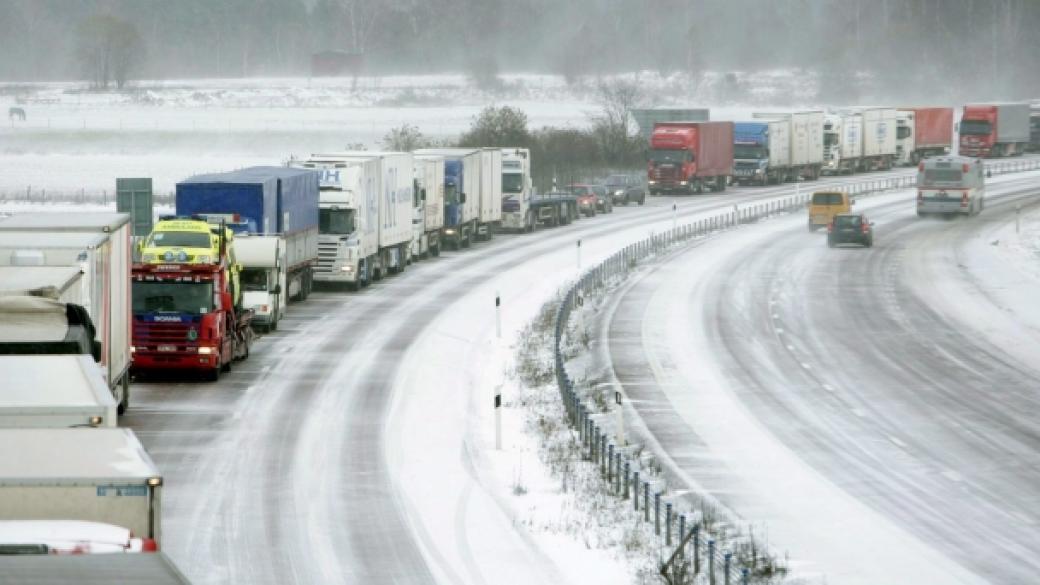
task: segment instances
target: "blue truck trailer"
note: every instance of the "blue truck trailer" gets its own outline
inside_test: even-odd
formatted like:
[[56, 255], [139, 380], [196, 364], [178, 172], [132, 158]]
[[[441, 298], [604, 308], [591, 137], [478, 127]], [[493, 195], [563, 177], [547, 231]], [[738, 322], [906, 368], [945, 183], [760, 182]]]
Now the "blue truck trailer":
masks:
[[440, 238], [443, 245], [456, 249], [469, 247], [477, 236], [480, 223], [481, 187], [481, 149], [457, 148], [415, 150], [415, 154], [419, 156], [431, 155], [444, 157], [444, 220]]
[[762, 120], [751, 122], [735, 122], [734, 127], [734, 180], [741, 184], [751, 184], [764, 185], [772, 183], [780, 183], [788, 179], [791, 163], [791, 128], [789, 120]]
[[283, 291], [276, 274], [273, 278], [256, 273], [256, 282], [250, 281], [250, 266], [243, 266], [243, 288], [248, 292], [251, 287], [263, 287], [271, 293], [301, 300], [308, 296], [313, 286], [313, 273], [318, 257], [319, 206], [319, 172], [307, 169], [260, 166], [223, 173], [194, 176], [177, 184], [175, 205], [177, 216], [203, 216], [214, 221], [224, 221], [236, 234], [236, 240], [244, 243], [252, 236], [275, 236], [284, 240], [280, 246], [282, 258], [272, 260], [284, 274], [287, 291]]

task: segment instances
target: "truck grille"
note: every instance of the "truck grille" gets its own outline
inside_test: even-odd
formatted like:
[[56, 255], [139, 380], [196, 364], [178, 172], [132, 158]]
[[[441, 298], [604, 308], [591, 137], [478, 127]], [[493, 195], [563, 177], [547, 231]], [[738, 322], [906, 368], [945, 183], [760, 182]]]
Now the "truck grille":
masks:
[[316, 270], [319, 272], [329, 273], [333, 272], [338, 254], [339, 244], [335, 242], [320, 242], [318, 248], [318, 258]]
[[148, 347], [160, 345], [175, 345], [182, 346], [195, 344], [194, 340], [189, 339], [189, 331], [194, 328], [197, 334], [201, 334], [199, 330], [200, 317], [194, 317], [191, 322], [169, 323], [145, 321], [143, 316], [134, 316], [133, 335], [133, 345]]

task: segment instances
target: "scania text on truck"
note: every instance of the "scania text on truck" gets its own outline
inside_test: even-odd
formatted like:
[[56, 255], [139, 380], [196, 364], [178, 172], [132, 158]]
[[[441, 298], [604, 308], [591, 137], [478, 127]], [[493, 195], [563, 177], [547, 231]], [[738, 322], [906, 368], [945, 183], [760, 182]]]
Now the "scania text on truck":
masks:
[[101, 347], [100, 363], [107, 383], [112, 390], [121, 412], [129, 405], [131, 352], [130, 309], [130, 264], [132, 247], [128, 214], [84, 212], [75, 214], [39, 213], [15, 215], [0, 221], [0, 265], [28, 266], [75, 267], [83, 272], [78, 303], [86, 309], [95, 328]]
[[366, 286], [373, 280], [374, 266], [378, 259], [379, 239], [379, 189], [378, 184], [379, 164], [373, 159], [354, 159], [334, 157], [312, 157], [307, 161], [292, 163], [297, 167], [319, 171], [319, 254], [315, 277], [318, 282], [345, 285], [353, 290]]
[[896, 158], [897, 164], [904, 166], [915, 166], [925, 157], [939, 156], [949, 153], [952, 146], [953, 130], [953, 108], [945, 107], [919, 107], [898, 109], [896, 115], [897, 124], [896, 137], [897, 151]]
[[219, 243], [215, 263], [191, 263], [135, 264], [132, 271], [133, 283], [133, 371], [137, 374], [160, 370], [199, 371], [211, 380], [217, 380], [222, 371], [229, 371], [234, 360], [247, 358], [254, 336], [250, 322], [254, 312], [235, 302], [228, 278], [232, 244], [227, 239], [225, 229], [218, 229]]
[[439, 256], [441, 248], [440, 234], [444, 224], [444, 158], [439, 156], [415, 156], [413, 159], [415, 183], [412, 250], [411, 254], [413, 258], [424, 258], [430, 256]]
[[791, 128], [790, 121], [785, 119], [734, 123], [734, 180], [742, 185], [751, 184], [761, 185], [781, 183], [790, 180], [791, 162]]
[[132, 430], [125, 428], [23, 428], [19, 429], [0, 429], [0, 520], [77, 520], [106, 523], [129, 529], [134, 536], [152, 540], [151, 548], [161, 548], [161, 519], [163, 478]]
[[377, 248], [375, 255], [367, 260], [372, 280], [378, 280], [387, 275], [403, 271], [410, 260], [410, 252], [414, 211], [414, 178], [413, 157], [412, 153], [394, 152], [347, 151], [343, 152], [314, 154], [312, 158], [352, 161], [375, 161], [375, 188], [377, 195], [377, 223], [376, 228]]
[[919, 218], [934, 214], [947, 215], [977, 215], [985, 206], [985, 167], [980, 159], [957, 156], [944, 156], [925, 159], [918, 165], [916, 210]]
[[288, 283], [286, 248], [286, 240], [280, 235], [239, 235], [235, 241], [237, 259], [241, 265], [242, 307], [253, 311], [252, 325], [254, 329], [270, 332], [276, 330], [279, 322], [286, 314]]
[[222, 221], [236, 234], [248, 234], [266, 236], [276, 235], [284, 241], [286, 284], [284, 288], [287, 299], [305, 300], [312, 290], [315, 266], [318, 257], [319, 213], [319, 177], [316, 171], [281, 167], [259, 166], [223, 173], [195, 176], [178, 183], [176, 187], [176, 214], [181, 217], [200, 216], [212, 222]]
[[415, 156], [440, 156], [444, 158], [444, 216], [441, 240], [445, 246], [456, 249], [469, 247], [477, 236], [480, 221], [481, 201], [480, 187], [481, 181], [481, 150], [468, 148], [447, 148], [443, 149], [420, 149], [415, 151]]
[[99, 368], [90, 355], [0, 355], [0, 371], [4, 372], [4, 390], [0, 395], [0, 428], [28, 428], [115, 427], [117, 420], [117, 406]]
[[668, 122], [656, 124], [652, 133], [648, 153], [648, 183], [651, 194], [674, 192], [701, 193], [706, 188], [712, 191], [724, 191], [734, 166], [733, 148], [734, 144], [734, 126], [732, 122]]
[[537, 222], [534, 211], [531, 206], [531, 200], [533, 192], [533, 181], [531, 175], [531, 161], [529, 148], [502, 148], [502, 190], [503, 194], [502, 207], [502, 229], [521, 232], [529, 232], [533, 231]]
[[1030, 106], [1026, 102], [1025, 103], [977, 104], [964, 106], [963, 113], [959, 126], [959, 155], [968, 157], [995, 158], [1023, 154], [1030, 140]]

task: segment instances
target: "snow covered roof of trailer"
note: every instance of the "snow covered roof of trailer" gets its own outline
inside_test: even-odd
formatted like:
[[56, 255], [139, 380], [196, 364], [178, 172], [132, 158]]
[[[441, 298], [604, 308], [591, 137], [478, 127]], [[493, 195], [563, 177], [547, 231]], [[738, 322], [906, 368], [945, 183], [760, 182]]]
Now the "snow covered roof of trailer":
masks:
[[15, 295], [32, 295], [55, 299], [59, 298], [61, 294], [80, 279], [82, 272], [79, 267], [71, 266], [0, 266], [0, 296]]
[[444, 155], [455, 156], [464, 155], [479, 152], [483, 149], [479, 148], [454, 147], [452, 148], [439, 148], [419, 149], [413, 152], [417, 155], [435, 155], [446, 156]]
[[40, 249], [46, 249], [89, 248], [98, 246], [108, 241], [108, 236], [103, 234], [90, 232], [65, 231], [48, 234], [45, 238], [41, 238], [39, 233], [30, 229], [23, 231], [0, 231], [0, 249], [23, 249], [27, 250]]
[[81, 484], [85, 481], [122, 481], [161, 478], [160, 472], [133, 432], [127, 428], [71, 428], [67, 429], [27, 428], [23, 429], [0, 429], [0, 485], [36, 485], [42, 483], [57, 485]]
[[31, 296], [16, 295], [12, 296], [0, 296], [0, 343], [21, 343], [52, 342], [64, 340], [70, 331], [66, 305], [53, 299]]
[[268, 166], [255, 166], [227, 172], [196, 175], [179, 182], [179, 184], [221, 183], [236, 184], [262, 184], [274, 179], [294, 177], [314, 172], [313, 170], [294, 167]]
[[87, 232], [93, 231], [108, 232], [116, 230], [130, 221], [130, 215], [126, 213], [102, 212], [71, 212], [39, 213], [34, 212], [17, 214], [0, 220], [0, 230], [7, 231], [54, 231]]
[[5, 372], [4, 389], [0, 396], [0, 413], [7, 408], [35, 408], [48, 411], [78, 410], [84, 407], [99, 407], [99, 415], [107, 407], [114, 406], [114, 399], [97, 363], [89, 355], [0, 355], [0, 371]]

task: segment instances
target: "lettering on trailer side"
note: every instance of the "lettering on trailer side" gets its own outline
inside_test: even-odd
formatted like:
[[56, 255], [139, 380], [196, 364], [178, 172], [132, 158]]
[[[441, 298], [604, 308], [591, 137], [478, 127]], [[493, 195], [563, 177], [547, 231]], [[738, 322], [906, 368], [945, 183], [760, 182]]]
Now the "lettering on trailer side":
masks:
[[143, 485], [100, 485], [96, 487], [96, 497], [121, 497], [126, 496], [143, 497], [148, 495], [147, 487]]

